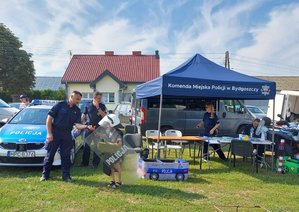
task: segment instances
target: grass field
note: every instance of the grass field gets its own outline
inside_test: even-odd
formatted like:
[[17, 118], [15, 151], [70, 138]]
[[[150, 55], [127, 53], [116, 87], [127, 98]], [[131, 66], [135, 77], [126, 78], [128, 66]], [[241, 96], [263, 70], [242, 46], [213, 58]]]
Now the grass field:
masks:
[[183, 182], [169, 181], [165, 182], [161, 181], [139, 180], [135, 184], [125, 185], [120, 189], [112, 190], [106, 187], [110, 179], [102, 173], [101, 169], [94, 170], [90, 167], [78, 167], [81, 157], [81, 152], [77, 156], [75, 165], [72, 169], [73, 185], [61, 181], [61, 173], [58, 167], [51, 172], [52, 180], [45, 182], [38, 182], [41, 174], [41, 168], [30, 168], [0, 167], [0, 211], [217, 211], [215, 206], [224, 211], [236, 211], [235, 207], [226, 207], [240, 205], [246, 208], [239, 208], [240, 211], [265, 211], [259, 208], [254, 209], [245, 207], [259, 206], [270, 211], [299, 211], [299, 175], [281, 175], [262, 169], [256, 175], [249, 162], [243, 162], [240, 158], [237, 162], [236, 167], [229, 173], [226, 163], [220, 161], [216, 158], [212, 158], [211, 169], [208, 169], [207, 164], [203, 164], [203, 170], [199, 170], [198, 160], [196, 165], [192, 165], [191, 159], [185, 154], [185, 159], [190, 159], [191, 164], [188, 181]]

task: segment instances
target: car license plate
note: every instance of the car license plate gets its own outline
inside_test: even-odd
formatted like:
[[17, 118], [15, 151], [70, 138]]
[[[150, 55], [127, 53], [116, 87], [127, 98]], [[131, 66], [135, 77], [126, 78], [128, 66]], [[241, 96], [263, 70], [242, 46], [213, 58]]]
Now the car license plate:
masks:
[[10, 157], [25, 158], [30, 158], [35, 157], [35, 152], [33, 151], [25, 151], [27, 152], [23, 151], [8, 151], [7, 156]]

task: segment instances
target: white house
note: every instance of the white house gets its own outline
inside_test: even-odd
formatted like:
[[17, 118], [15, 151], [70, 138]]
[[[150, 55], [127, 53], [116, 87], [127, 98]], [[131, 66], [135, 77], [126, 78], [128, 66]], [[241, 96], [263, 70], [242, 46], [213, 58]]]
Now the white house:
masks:
[[108, 109], [114, 109], [117, 104], [122, 101], [129, 101], [133, 90], [137, 85], [153, 79], [160, 75], [160, 64], [159, 53], [157, 50], [154, 55], [142, 55], [141, 51], [133, 51], [131, 55], [115, 55], [113, 51], [106, 51], [104, 55], [73, 55], [73, 56], [66, 70], [62, 79], [62, 83], [64, 83], [66, 87], [66, 91], [68, 95], [74, 90], [82, 92], [84, 100], [92, 98], [93, 91], [97, 90], [103, 94], [103, 98]]

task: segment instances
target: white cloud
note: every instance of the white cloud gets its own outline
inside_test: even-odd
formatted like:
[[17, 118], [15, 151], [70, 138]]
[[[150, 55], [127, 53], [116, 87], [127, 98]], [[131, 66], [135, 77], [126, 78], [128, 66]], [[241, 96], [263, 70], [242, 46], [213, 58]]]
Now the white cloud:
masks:
[[[150, 3], [144, 10], [148, 18], [141, 24], [134, 20], [123, 16], [123, 12], [130, 12], [132, 2], [128, 1], [121, 3], [106, 15], [106, 9], [96, 0], [85, 1], [81, 0], [75, 0], [70, 4], [68, 0], [58, 1], [47, 0], [40, 2], [40, 6], [35, 7], [28, 1], [13, 0], [15, 1], [0, 1], [0, 21], [5, 23], [23, 41], [25, 49], [34, 54], [35, 67], [38, 75], [62, 76], [69, 61], [69, 49], [75, 54], [87, 53], [94, 54], [102, 54], [107, 50], [112, 50], [119, 54], [129, 54], [134, 50], [139, 50], [148, 54], [154, 54], [154, 50], [160, 50], [161, 58], [161, 72], [164, 73], [177, 66], [196, 53], [201, 53], [219, 64], [223, 64], [225, 50], [229, 50], [245, 57], [240, 57], [232, 54], [231, 66], [236, 69], [248, 74], [260, 74], [266, 67], [259, 64], [266, 60], [273, 61], [282, 61], [290, 67], [299, 65], [296, 57], [299, 52], [297, 47], [299, 30], [298, 21], [299, 5], [292, 5], [273, 9], [269, 16], [269, 20], [263, 26], [253, 27], [248, 31], [249, 20], [246, 20], [246, 15], [251, 14], [258, 8], [261, 3], [256, 1], [244, 1], [231, 5], [223, 6], [226, 1], [194, 1], [192, 11], [197, 13], [187, 26], [174, 27], [173, 16], [178, 10], [190, 1], [176, 1], [170, 5], [167, 1], [158, 1], [154, 4]], [[254, 41], [248, 46], [244, 47], [244, 39], [250, 33]], [[265, 74], [272, 73], [269, 68]], [[248, 57], [260, 58], [259, 61]], [[98, 18], [97, 24], [93, 21]], [[183, 18], [184, 14], [178, 14]], [[252, 61], [251, 65], [247, 61]]]
[[[298, 46], [299, 40], [299, 4], [293, 4], [288, 6], [278, 7], [272, 11], [269, 16], [269, 20], [265, 25], [251, 29], [250, 31], [254, 39], [254, 43], [247, 47], [241, 48], [237, 53], [237, 55], [242, 55], [248, 57], [236, 57], [236, 68], [240, 69], [247, 64], [247, 73], [253, 73], [257, 75], [265, 74], [274, 75], [283, 75], [287, 74], [294, 75], [299, 75], [298, 60], [299, 50]], [[249, 64], [251, 60], [252, 64]], [[240, 60], [237, 59], [244, 59]]]
[[[207, 57], [217, 63], [223, 64], [224, 56], [224, 52], [230, 49], [231, 45], [237, 45], [235, 43], [245, 34], [244, 24], [239, 22], [239, 17], [253, 10], [258, 4], [252, 1], [248, 2], [244, 2], [225, 8], [215, 11], [215, 8], [222, 2], [205, 1], [202, 5], [198, 5], [197, 12], [198, 10], [198, 15], [186, 29], [181, 31], [175, 32], [175, 38], [176, 42], [173, 50], [174, 54], [168, 57], [168, 59], [161, 62], [161, 69], [164, 73], [170, 69], [174, 68], [196, 53], [207, 53]], [[213, 54], [209, 55], [209, 53], [220, 53], [218, 54]]]

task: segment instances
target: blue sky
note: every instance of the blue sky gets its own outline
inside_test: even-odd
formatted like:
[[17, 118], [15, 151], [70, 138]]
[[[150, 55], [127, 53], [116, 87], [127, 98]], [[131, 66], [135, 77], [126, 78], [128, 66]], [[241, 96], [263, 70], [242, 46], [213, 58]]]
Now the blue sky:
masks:
[[42, 76], [62, 76], [70, 60], [70, 51], [74, 54], [102, 54], [109, 49], [118, 54], [131, 54], [132, 51], [139, 50], [146, 54], [153, 54], [157, 49], [160, 53], [162, 74], [176, 67], [195, 54], [199, 53], [220, 65], [224, 65], [224, 52], [229, 50], [231, 68], [244, 74], [273, 76], [282, 75], [299, 75], [299, 2], [284, 0], [250, 0], [246, 1], [220, 0], [209, 1], [199, 0], [105, 0], [99, 1], [93, 0], [0, 0], [0, 21], [10, 28], [23, 43], [24, 49], [32, 53], [37, 75]]

